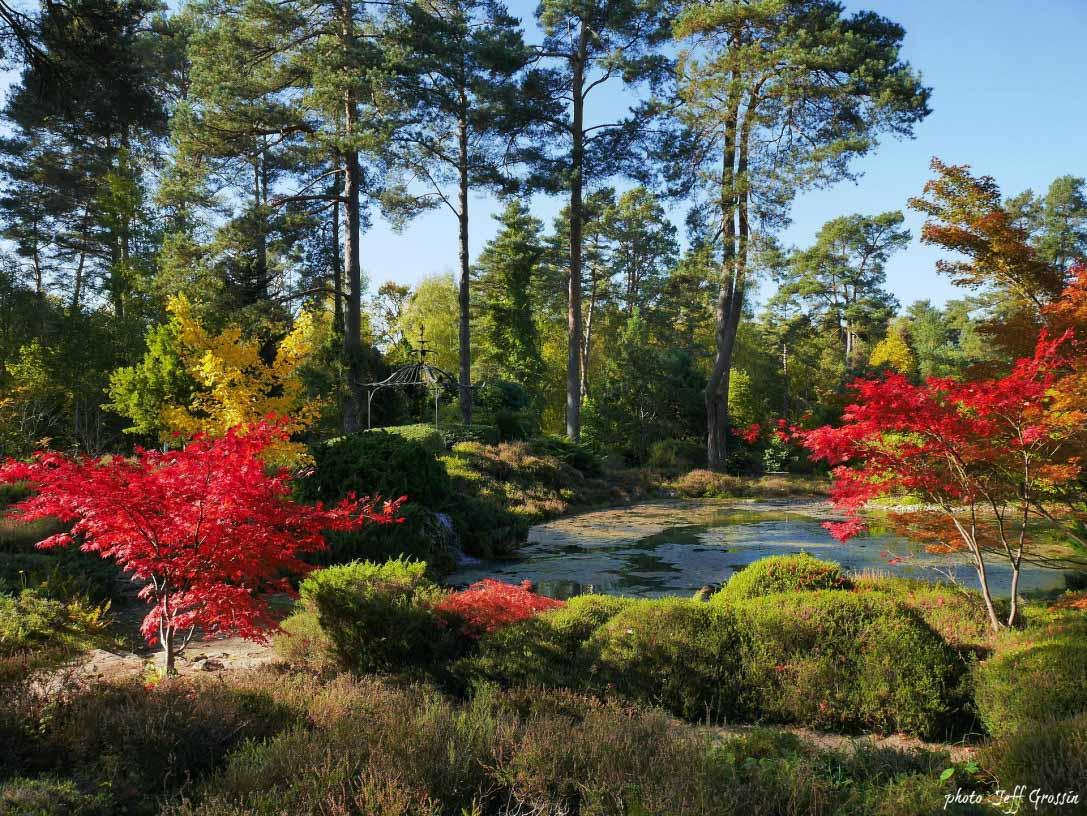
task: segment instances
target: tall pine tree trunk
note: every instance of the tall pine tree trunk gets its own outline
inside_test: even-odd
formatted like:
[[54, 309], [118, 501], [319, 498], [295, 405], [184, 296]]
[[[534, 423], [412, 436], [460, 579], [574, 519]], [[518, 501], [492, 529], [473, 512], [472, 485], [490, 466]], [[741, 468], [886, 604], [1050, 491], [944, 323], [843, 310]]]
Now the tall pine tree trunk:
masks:
[[[345, 92], [344, 107], [344, 125], [349, 147], [344, 156], [344, 207], [346, 220], [344, 242], [344, 285], [346, 289], [343, 346], [347, 377], [347, 396], [343, 416], [343, 426], [346, 434], [362, 429], [362, 417], [365, 409], [363, 353], [361, 335], [361, 317], [360, 208], [361, 172], [358, 149], [352, 142], [358, 122], [358, 105], [355, 91], [350, 88]], [[343, 0], [343, 47], [346, 54], [354, 51], [354, 24], [352, 0]]]
[[462, 421], [467, 426], [471, 424], [473, 404], [471, 385], [470, 305], [469, 213], [468, 208], [469, 177], [468, 152], [467, 100], [462, 99], [463, 105], [458, 127], [459, 209], [458, 213], [459, 235], [460, 271], [458, 293], [459, 317], [459, 391]]
[[582, 323], [581, 289], [582, 285], [582, 247], [584, 164], [584, 96], [585, 61], [589, 33], [586, 25], [582, 23], [573, 68], [572, 97], [573, 101], [571, 134], [572, 138], [570, 194], [570, 263], [568, 287], [568, 349], [567, 370], [566, 433], [569, 440], [576, 441], [580, 438]]

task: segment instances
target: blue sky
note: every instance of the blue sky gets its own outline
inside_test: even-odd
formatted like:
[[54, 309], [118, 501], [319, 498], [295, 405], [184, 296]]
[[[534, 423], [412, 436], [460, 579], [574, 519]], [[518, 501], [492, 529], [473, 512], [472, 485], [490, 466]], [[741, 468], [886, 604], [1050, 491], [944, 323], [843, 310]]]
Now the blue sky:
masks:
[[[921, 193], [932, 155], [950, 163], [970, 164], [977, 172], [994, 176], [1007, 196], [1028, 189], [1043, 190], [1053, 178], [1066, 174], [1087, 176], [1087, 64], [1083, 58], [1087, 34], [1087, 0], [870, 0], [864, 3], [847, 2], [849, 10], [868, 8], [902, 24], [907, 32], [902, 54], [933, 89], [932, 114], [918, 126], [915, 139], [904, 142], [886, 141], [879, 150], [854, 166], [864, 172], [858, 183], [845, 182], [826, 190], [803, 193], [794, 203], [792, 224], [781, 236], [787, 245], [807, 245], [824, 221], [848, 213], [872, 214], [902, 208], [915, 237], [910, 247], [890, 260], [887, 285], [903, 305], [924, 297], [938, 303], [963, 294], [934, 271], [938, 252], [917, 242], [922, 219], [906, 209], [906, 198]], [[363, 264], [373, 287], [386, 280], [412, 283], [429, 274], [451, 271], [456, 267], [456, 225], [452, 214], [445, 210], [425, 213], [398, 235], [377, 216], [362, 242]], [[474, 256], [495, 232], [495, 201], [481, 197], [472, 201], [471, 247]], [[525, 20], [529, 38], [535, 36], [531, 21], [536, 0], [511, 0], [510, 9]], [[535, 212], [549, 222], [563, 202], [538, 195], [532, 202]], [[619, 93], [596, 101], [614, 111], [629, 103]], [[683, 210], [675, 211], [675, 221], [682, 226]]]

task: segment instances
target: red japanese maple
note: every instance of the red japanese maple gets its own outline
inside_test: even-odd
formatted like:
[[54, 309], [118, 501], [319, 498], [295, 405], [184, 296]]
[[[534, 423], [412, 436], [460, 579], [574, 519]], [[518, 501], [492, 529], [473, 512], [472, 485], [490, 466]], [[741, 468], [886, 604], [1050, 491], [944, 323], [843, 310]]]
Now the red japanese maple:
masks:
[[139, 449], [133, 457], [70, 458], [54, 452], [38, 452], [29, 463], [10, 460], [0, 468], [0, 482], [27, 481], [35, 492], [10, 510], [24, 522], [53, 517], [71, 525], [69, 531], [45, 539], [36, 546], [46, 548], [78, 543], [81, 549], [113, 560], [143, 586], [139, 596], [152, 605], [140, 629], [150, 645], [161, 644], [166, 672], [174, 671], [174, 659], [197, 633], [206, 636], [231, 633], [262, 642], [274, 623], [262, 592], [291, 590], [287, 576], [310, 569], [298, 556], [325, 547], [323, 531], [354, 529], [368, 522], [391, 523], [398, 503], [386, 502], [379, 508], [370, 500], [351, 497], [333, 507], [303, 505], [290, 499], [290, 474], [286, 469], [270, 470], [260, 456], [267, 446], [284, 438], [280, 422], [269, 421], [240, 434], [233, 431], [218, 439], [197, 438], [181, 450], [162, 452]]
[[967, 552], [976, 571], [993, 628], [1001, 626], [993, 605], [986, 569], [986, 557], [1002, 558], [1012, 569], [1009, 625], [1016, 623], [1018, 581], [1024, 561], [1059, 567], [1033, 547], [1032, 536], [1040, 521], [1060, 525], [1074, 535], [1084, 516], [1075, 506], [1060, 504], [1082, 472], [1081, 458], [1087, 450], [1087, 395], [1082, 388], [1064, 391], [1072, 372], [1085, 369], [1084, 350], [1069, 333], [1053, 340], [1043, 332], [1033, 357], [1020, 359], [1006, 377], [968, 382], [934, 377], [917, 386], [895, 373], [878, 380], [858, 380], [852, 385], [857, 400], [846, 408], [841, 425], [798, 433], [813, 457], [835, 465], [832, 501], [849, 513], [845, 522], [825, 526], [843, 542], [865, 529], [858, 511], [873, 498], [910, 492], [925, 499], [929, 509], [894, 516], [895, 523], [934, 550]]
[[518, 621], [529, 618], [543, 611], [562, 607], [564, 602], [535, 594], [531, 582], [525, 581], [518, 585], [485, 579], [463, 590], [446, 596], [436, 607], [438, 611], [456, 618], [468, 636], [477, 636], [484, 632], [491, 632]]

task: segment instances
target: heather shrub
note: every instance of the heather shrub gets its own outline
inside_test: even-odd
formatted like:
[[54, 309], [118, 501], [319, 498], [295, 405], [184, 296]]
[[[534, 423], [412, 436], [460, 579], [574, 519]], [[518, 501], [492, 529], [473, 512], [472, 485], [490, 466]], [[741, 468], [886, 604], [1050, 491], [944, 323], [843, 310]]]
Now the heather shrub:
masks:
[[[980, 764], [995, 777], [999, 787], [1012, 791], [1018, 785], [1025, 785], [1029, 791], [1038, 788], [1045, 793], [1059, 793], [1072, 790], [1080, 794], [1080, 807], [1084, 805], [1085, 785], [1087, 781], [1087, 712], [1068, 719], [1059, 719], [1030, 723], [1017, 732], [1003, 736], [982, 747], [978, 757]], [[1035, 812], [1060, 814], [1073, 812], [1073, 806], [1050, 803]]]
[[989, 621], [979, 592], [919, 579], [891, 577], [860, 577], [852, 579], [855, 591], [861, 593], [870, 592], [884, 594], [914, 611], [952, 647], [962, 651], [984, 654], [991, 648], [993, 639]]
[[293, 667], [300, 668], [319, 674], [334, 672], [341, 664], [333, 642], [321, 627], [316, 609], [312, 603], [303, 603], [300, 608], [281, 622], [280, 631], [273, 638], [273, 647], [276, 654], [283, 662]]
[[614, 691], [637, 702], [660, 706], [680, 716], [715, 721], [736, 716], [740, 687], [740, 635], [733, 612], [727, 608], [678, 599], [632, 602], [595, 631], [584, 646], [591, 665], [591, 685], [600, 691]]
[[955, 708], [954, 691], [961, 665], [953, 651], [914, 613], [884, 598], [826, 590], [766, 596], [738, 603], [734, 609], [742, 636], [743, 692], [749, 712], [766, 721], [796, 723], [824, 729], [899, 731], [927, 737], [941, 736]]
[[1063, 621], [1008, 635], [995, 655], [977, 666], [974, 671], [975, 703], [982, 722], [994, 737], [1005, 738], [1023, 730], [1040, 727], [1039, 723], [1074, 717], [1087, 712], [1087, 627], [1081, 622]]
[[721, 590], [712, 597], [714, 602], [725, 603], [779, 593], [850, 588], [850, 581], [837, 563], [820, 560], [803, 553], [795, 555], [774, 556], [755, 561], [733, 575]]
[[585, 686], [591, 668], [581, 648], [597, 629], [620, 611], [635, 602], [630, 599], [601, 595], [583, 595], [569, 599], [564, 606], [540, 614], [485, 635], [481, 638], [472, 654], [461, 659], [454, 668], [454, 672], [466, 685], [477, 685], [482, 681], [494, 682], [506, 688], [525, 686], [578, 689]]
[[741, 497], [746, 495], [745, 480], [738, 477], [703, 469], [695, 469], [684, 474], [671, 483], [670, 487], [681, 497], [688, 498], [720, 498]]
[[399, 559], [382, 563], [354, 562], [313, 572], [301, 583], [300, 592], [303, 603], [316, 610], [320, 626], [331, 642], [340, 667], [356, 672], [409, 672], [429, 669], [446, 656], [452, 646], [451, 632], [432, 608], [444, 597], [442, 591], [425, 576], [425, 564]]

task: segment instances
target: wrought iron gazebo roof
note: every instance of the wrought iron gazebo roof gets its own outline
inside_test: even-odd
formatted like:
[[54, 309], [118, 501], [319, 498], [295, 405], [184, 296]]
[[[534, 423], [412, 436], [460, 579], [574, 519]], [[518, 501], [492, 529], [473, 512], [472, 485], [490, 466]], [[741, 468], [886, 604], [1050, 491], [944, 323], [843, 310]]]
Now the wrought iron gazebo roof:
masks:
[[442, 391], [455, 392], [460, 388], [456, 377], [443, 369], [426, 362], [426, 356], [432, 352], [425, 339], [423, 326], [420, 326], [419, 340], [411, 353], [418, 355], [418, 361], [398, 368], [383, 380], [364, 384], [367, 391], [367, 429], [371, 428], [371, 406], [374, 395], [384, 388], [399, 388], [424, 387], [434, 392], [435, 424], [438, 425], [438, 401]]

